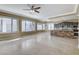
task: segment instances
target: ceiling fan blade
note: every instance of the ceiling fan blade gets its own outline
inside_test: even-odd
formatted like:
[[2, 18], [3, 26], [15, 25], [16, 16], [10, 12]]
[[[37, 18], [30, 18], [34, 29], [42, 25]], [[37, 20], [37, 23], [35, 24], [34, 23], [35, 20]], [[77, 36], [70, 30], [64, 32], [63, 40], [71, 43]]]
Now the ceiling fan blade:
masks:
[[40, 12], [36, 10], [35, 10], [34, 11], [38, 13]]
[[33, 8], [36, 9], [40, 9], [42, 7], [35, 7], [37, 8]]

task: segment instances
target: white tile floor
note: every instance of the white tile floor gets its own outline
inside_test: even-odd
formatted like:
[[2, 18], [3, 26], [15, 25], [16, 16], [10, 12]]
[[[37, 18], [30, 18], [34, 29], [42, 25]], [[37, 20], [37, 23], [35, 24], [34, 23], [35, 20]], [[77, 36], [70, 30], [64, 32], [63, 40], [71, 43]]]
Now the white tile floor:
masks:
[[14, 40], [4, 41], [0, 41], [0, 54], [3, 55], [50, 55], [51, 54], [56, 55], [69, 54], [73, 54], [70, 52], [72, 52], [78, 48], [78, 39], [72, 39], [59, 37], [53, 36], [50, 35], [50, 32], [44, 32], [42, 33], [41, 33], [33, 35], [28, 36], [21, 38], [16, 39]]

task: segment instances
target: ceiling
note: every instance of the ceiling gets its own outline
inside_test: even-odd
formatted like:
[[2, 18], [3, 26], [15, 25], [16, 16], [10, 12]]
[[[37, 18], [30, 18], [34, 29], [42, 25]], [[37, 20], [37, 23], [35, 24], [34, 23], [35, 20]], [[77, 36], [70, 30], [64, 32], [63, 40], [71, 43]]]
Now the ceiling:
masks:
[[[40, 11], [39, 15], [38, 13], [33, 13], [35, 12], [31, 13], [30, 11], [26, 11], [22, 9], [28, 9], [29, 8], [27, 4], [0, 4], [0, 11], [3, 11], [7, 12], [5, 11], [10, 12], [16, 14], [30, 17], [35, 18], [37, 19], [46, 21], [50, 20], [57, 21], [55, 19], [54, 17], [58, 17], [58, 18], [55, 18], [58, 19], [63, 19], [68, 18], [66, 19], [75, 18], [77, 17], [74, 15], [68, 15], [68, 16], [65, 14], [67, 14], [71, 13], [75, 11], [76, 5], [74, 4], [37, 4], [34, 6], [39, 6], [42, 8], [38, 11]], [[66, 15], [66, 16], [62, 17], [59, 17], [60, 16], [64, 16], [62, 15]], [[59, 21], [61, 20], [57, 20]], [[54, 18], [54, 19], [53, 20], [53, 18]]]

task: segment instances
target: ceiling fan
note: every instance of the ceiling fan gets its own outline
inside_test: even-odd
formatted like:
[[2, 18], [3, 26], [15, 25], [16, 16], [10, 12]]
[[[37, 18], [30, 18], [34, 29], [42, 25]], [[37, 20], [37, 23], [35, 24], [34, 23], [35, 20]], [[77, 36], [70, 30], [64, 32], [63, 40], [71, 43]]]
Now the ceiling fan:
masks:
[[34, 5], [29, 6], [30, 9], [22, 9], [24, 10], [28, 10], [33, 12], [40, 13], [39, 10], [41, 7], [37, 7]]

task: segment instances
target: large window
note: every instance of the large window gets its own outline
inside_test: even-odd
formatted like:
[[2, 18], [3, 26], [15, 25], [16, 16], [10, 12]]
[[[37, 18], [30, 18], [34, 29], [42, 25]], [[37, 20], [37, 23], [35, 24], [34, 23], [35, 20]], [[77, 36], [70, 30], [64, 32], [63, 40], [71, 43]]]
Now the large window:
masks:
[[26, 21], [24, 20], [22, 20], [22, 31], [25, 32], [26, 30]]
[[24, 20], [22, 20], [22, 31], [25, 32], [31, 31], [35, 31], [35, 22]]
[[26, 21], [25, 25], [26, 23], [26, 28], [25, 28], [27, 32], [30, 31], [32, 31], [32, 22], [28, 21]]
[[47, 26], [48, 26], [48, 30], [54, 30], [54, 24], [52, 23], [48, 23]]
[[11, 19], [7, 18], [2, 18], [2, 32], [11, 32]]
[[37, 30], [42, 30], [42, 25], [43, 24], [39, 23], [37, 25]]
[[35, 22], [31, 22], [31, 27], [32, 31], [35, 31]]
[[2, 21], [0, 17], [0, 33], [2, 30], [1, 31], [2, 25], [1, 27]]
[[12, 18], [6, 17], [0, 17], [0, 32], [16, 32], [17, 30], [17, 20]]
[[13, 19], [12, 23], [13, 21], [12, 25], [13, 24], [12, 26], [13, 30], [11, 31], [16, 32], [17, 32], [17, 20], [15, 19]]
[[43, 25], [43, 30], [45, 30], [45, 24], [41, 24]]

